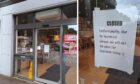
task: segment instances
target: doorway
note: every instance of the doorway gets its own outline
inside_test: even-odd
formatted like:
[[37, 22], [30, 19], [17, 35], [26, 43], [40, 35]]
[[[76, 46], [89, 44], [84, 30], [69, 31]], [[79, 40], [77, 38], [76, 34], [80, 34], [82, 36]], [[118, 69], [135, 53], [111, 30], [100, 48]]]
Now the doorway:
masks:
[[45, 83], [54, 84], [77, 84], [77, 29], [77, 25], [62, 25], [64, 26], [59, 26], [44, 28], [37, 29], [36, 34], [37, 40], [36, 38], [35, 51], [36, 55], [35, 56], [35, 80], [40, 81]]
[[64, 83], [71, 84], [76, 84], [77, 82], [77, 29], [78, 31], [75, 18], [70, 20], [66, 20], [58, 22], [50, 23], [49, 22], [45, 23], [31, 24], [28, 25], [29, 27], [22, 25], [16, 26], [15, 35], [15, 52], [16, 52], [14, 56], [15, 57], [14, 66], [15, 66], [14, 71], [14, 75], [19, 78], [25, 79], [33, 81], [37, 81], [45, 83], [54, 84], [66, 84]]
[[58, 84], [60, 81], [60, 65], [61, 61], [60, 57], [61, 59], [60, 52], [60, 27], [55, 27], [57, 28], [49, 27], [51, 28], [43, 29], [45, 28], [37, 29], [37, 33], [36, 36], [37, 34], [36, 45], [36, 49], [35, 66], [35, 74], [36, 80], [46, 82], [44, 83], [54, 84]]
[[76, 7], [76, 2], [72, 3], [54, 7], [26, 13], [22, 14], [15, 15], [15, 33], [14, 40], [15, 38], [14, 46], [15, 44], [14, 53], [14, 76], [18, 77], [19, 78], [25, 79], [33, 81], [37, 81], [49, 84], [77, 84], [77, 29], [78, 31], [76, 15], [77, 15]]

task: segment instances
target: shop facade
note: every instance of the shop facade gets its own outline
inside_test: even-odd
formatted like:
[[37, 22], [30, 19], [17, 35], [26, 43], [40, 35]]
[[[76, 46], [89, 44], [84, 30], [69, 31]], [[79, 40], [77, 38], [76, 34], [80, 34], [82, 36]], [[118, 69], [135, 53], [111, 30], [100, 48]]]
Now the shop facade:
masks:
[[76, 20], [77, 14], [77, 5], [76, 0], [58, 0], [54, 1], [48, 0], [50, 1], [43, 0], [37, 1], [39, 0], [26, 0], [26, 1], [3, 7], [0, 10], [1, 18], [0, 39], [0, 57], [1, 55], [0, 64], [0, 74], [2, 74], [10, 77], [12, 76], [27, 80], [36, 81], [44, 83], [53, 84], [66, 84], [64, 83], [71, 84], [76, 84], [77, 82], [77, 39], [77, 18]]

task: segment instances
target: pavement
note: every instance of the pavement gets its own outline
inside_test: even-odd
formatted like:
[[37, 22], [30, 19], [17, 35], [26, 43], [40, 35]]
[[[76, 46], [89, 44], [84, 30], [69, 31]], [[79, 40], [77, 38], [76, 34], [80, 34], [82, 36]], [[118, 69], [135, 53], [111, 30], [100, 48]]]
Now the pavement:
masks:
[[29, 82], [17, 79], [16, 78], [8, 77], [0, 75], [0, 84], [36, 84], [38, 83]]

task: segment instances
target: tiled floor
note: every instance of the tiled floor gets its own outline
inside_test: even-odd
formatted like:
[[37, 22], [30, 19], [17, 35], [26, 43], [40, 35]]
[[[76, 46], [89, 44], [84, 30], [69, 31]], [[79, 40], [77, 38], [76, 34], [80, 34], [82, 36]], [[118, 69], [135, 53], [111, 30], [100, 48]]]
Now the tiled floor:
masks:
[[[79, 67], [80, 83], [83, 84], [137, 84], [137, 78], [139, 74], [140, 68], [138, 68], [140, 65], [140, 54], [139, 50], [140, 52], [140, 47], [138, 46], [135, 47], [135, 52], [134, 67], [135, 73], [131, 75], [129, 75], [123, 72], [119, 71], [106, 68], [100, 67], [102, 68], [98, 68], [94, 66], [94, 49], [92, 48], [85, 49], [80, 51], [79, 63]], [[109, 69], [111, 73], [107, 73], [107, 72]], [[120, 75], [117, 75], [118, 74]]]
[[[104, 84], [104, 83], [108, 76], [109, 75], [104, 72], [106, 72], [106, 68], [98, 68], [94, 66], [94, 60], [93, 62], [94, 59], [93, 52], [94, 54], [93, 50], [94, 52], [93, 48], [91, 48], [84, 50], [80, 51], [79, 66], [80, 71], [79, 69], [80, 78], [81, 78], [85, 80], [84, 82], [86, 82], [83, 84], [94, 84], [95, 83], [100, 84]], [[98, 70], [98, 74], [97, 72]]]
[[13, 78], [9, 77], [11, 78], [0, 75], [0, 84], [35, 84], [37, 83], [33, 83], [29, 82], [31, 83], [23, 81], [22, 81], [18, 79]]

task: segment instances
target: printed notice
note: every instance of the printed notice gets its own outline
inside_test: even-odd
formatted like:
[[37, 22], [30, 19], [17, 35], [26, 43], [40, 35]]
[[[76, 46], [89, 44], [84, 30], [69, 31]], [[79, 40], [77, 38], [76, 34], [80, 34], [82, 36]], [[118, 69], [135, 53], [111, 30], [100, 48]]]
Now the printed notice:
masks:
[[44, 45], [44, 51], [45, 53], [49, 53], [49, 45]]
[[[122, 13], [118, 12], [119, 11], [114, 9], [112, 10], [100, 10], [99, 8], [95, 8], [95, 10], [93, 13], [93, 23], [94, 31], [95, 49], [95, 64], [97, 67], [101, 67], [100, 66], [112, 68], [127, 72], [128, 73], [130, 74], [133, 73], [133, 63], [134, 55], [135, 41], [136, 35], [137, 21]], [[135, 10], [137, 9], [133, 8], [131, 8]]]

